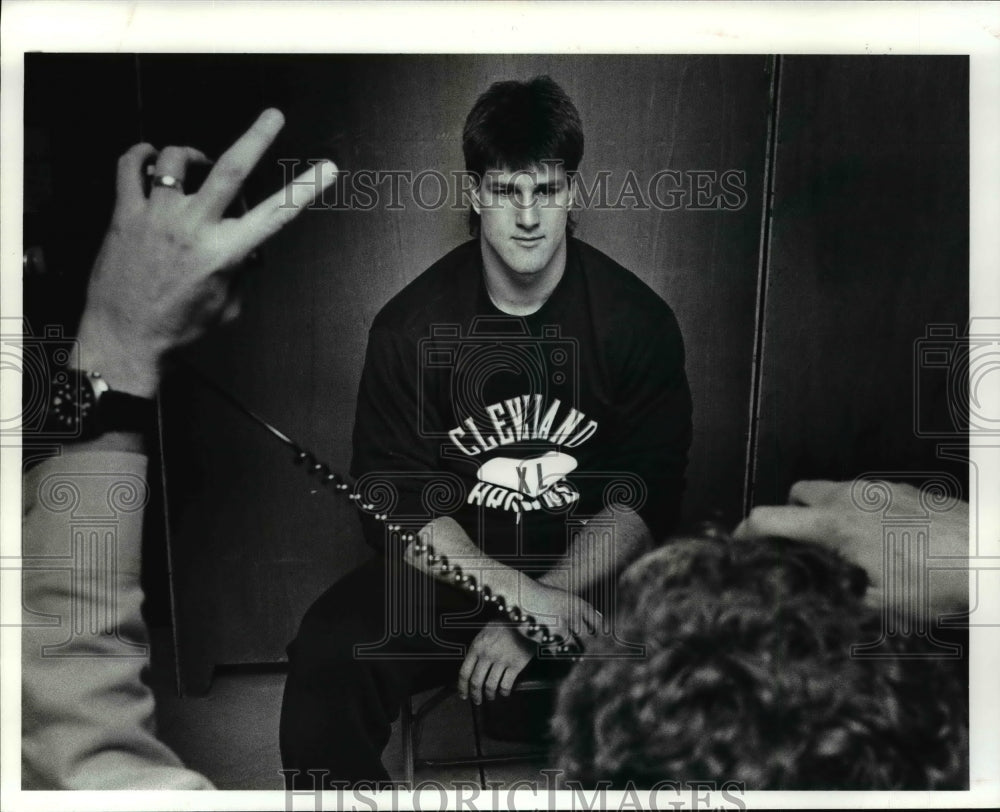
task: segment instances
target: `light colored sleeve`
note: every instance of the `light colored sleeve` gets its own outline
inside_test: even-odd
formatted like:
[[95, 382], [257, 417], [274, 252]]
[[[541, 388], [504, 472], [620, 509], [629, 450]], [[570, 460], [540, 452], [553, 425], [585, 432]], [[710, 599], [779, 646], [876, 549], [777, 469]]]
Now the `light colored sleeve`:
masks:
[[184, 767], [177, 755], [156, 738], [154, 696], [142, 677], [149, 663], [148, 634], [141, 615], [141, 538], [144, 510], [148, 497], [145, 455], [113, 451], [75, 452], [41, 463], [24, 477], [22, 687], [22, 782], [24, 789], [212, 789], [207, 778]]

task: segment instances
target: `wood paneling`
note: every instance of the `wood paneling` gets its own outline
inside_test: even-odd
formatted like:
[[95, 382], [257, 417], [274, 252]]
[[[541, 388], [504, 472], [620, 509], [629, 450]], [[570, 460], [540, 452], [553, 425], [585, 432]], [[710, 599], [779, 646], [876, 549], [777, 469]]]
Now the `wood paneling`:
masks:
[[[60, 250], [88, 263], [109, 207], [114, 156], [140, 137], [157, 144], [192, 143], [217, 156], [267, 104], [283, 109], [288, 125], [246, 186], [251, 205], [284, 182], [281, 160], [333, 157], [347, 170], [461, 170], [460, 128], [475, 97], [493, 81], [549, 73], [566, 88], [581, 110], [587, 137], [583, 181], [606, 171], [611, 204], [632, 172], [642, 192], [659, 170], [745, 173], [739, 206], [696, 208], [688, 198], [678, 208], [592, 206], [581, 214], [578, 235], [636, 272], [675, 308], [685, 339], [695, 412], [686, 514], [738, 520], [743, 500], [748, 426], [758, 417], [753, 500], [781, 502], [798, 477], [847, 477], [875, 469], [952, 470], [914, 429], [915, 392], [942, 411], [944, 379], [914, 371], [915, 348], [931, 324], [965, 325], [968, 309], [968, 61], [958, 57], [781, 57], [777, 109], [772, 103], [769, 57], [505, 55], [395, 56], [142, 55], [138, 58], [40, 55], [28, 58], [26, 124], [41, 136], [64, 215], [77, 193], [90, 203]], [[329, 584], [368, 556], [356, 518], [345, 503], [314, 489], [285, 449], [179, 368], [164, 389], [164, 428], [175, 623], [182, 680], [191, 690], [205, 690], [214, 664], [279, 661], [306, 607]], [[368, 327], [384, 302], [467, 235], [464, 208], [426, 211], [403, 188], [402, 210], [312, 210], [267, 244], [242, 277], [243, 317], [180, 355], [342, 471], [348, 469], [355, 400]], [[770, 240], [765, 246], [766, 300], [758, 320], [757, 293], [769, 117], [776, 110]], [[79, 305], [84, 273], [63, 282], [26, 286], [27, 308], [64, 295]], [[94, 173], [83, 180], [66, 169], [78, 140], [94, 146]], [[763, 338], [759, 398], [751, 410], [755, 339]], [[41, 209], [36, 177], [31, 212]], [[104, 193], [90, 188], [102, 176]]]
[[44, 326], [61, 325], [72, 335], [82, 310], [89, 271], [108, 224], [114, 203], [114, 180], [118, 156], [140, 137], [134, 57], [127, 55], [89, 55], [82, 64], [78, 54], [25, 54], [24, 161], [24, 248], [41, 247], [45, 270], [29, 269], [24, 278], [24, 311], [37, 335], [44, 335]]
[[951, 471], [965, 482], [964, 467], [937, 459], [935, 440], [919, 437], [913, 420], [916, 397], [939, 406], [946, 396], [943, 375], [915, 368], [917, 345], [932, 324], [953, 324], [961, 336], [968, 318], [968, 68], [965, 57], [784, 57], [781, 62], [772, 231], [768, 265], [762, 388], [754, 502], [783, 502], [792, 483], [799, 478], [849, 478], [871, 471]]

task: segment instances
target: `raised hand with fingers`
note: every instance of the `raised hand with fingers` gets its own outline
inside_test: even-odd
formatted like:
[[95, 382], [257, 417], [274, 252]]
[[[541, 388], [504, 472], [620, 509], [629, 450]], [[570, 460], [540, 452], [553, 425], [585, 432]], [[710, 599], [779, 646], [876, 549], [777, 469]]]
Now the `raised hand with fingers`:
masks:
[[[195, 340], [231, 306], [233, 271], [252, 250], [292, 220], [336, 179], [337, 167], [331, 162], [317, 163], [296, 180], [238, 218], [223, 218], [224, 212], [239, 193], [242, 184], [281, 130], [285, 120], [280, 112], [269, 108], [214, 164], [199, 191], [187, 195], [183, 185], [190, 165], [211, 163], [200, 151], [189, 147], [168, 146], [159, 152], [150, 144], [137, 144], [119, 160], [116, 205], [110, 226], [92, 272], [78, 338], [89, 357], [73, 361], [84, 368], [105, 370], [112, 388], [148, 397], [157, 390], [160, 360], [168, 350]], [[144, 167], [154, 160], [153, 181], [148, 197], [144, 188]]]

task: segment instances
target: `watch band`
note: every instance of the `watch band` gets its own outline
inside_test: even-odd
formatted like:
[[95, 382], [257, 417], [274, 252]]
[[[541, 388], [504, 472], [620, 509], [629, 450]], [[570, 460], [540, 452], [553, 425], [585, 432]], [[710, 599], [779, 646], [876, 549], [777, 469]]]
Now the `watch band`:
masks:
[[97, 412], [97, 429], [100, 434], [112, 431], [150, 433], [156, 428], [157, 412], [155, 400], [109, 389], [99, 397]]

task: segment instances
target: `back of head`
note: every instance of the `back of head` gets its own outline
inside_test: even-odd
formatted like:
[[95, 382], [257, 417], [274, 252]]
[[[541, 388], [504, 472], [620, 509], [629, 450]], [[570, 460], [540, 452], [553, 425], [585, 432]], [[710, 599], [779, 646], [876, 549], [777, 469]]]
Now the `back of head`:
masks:
[[964, 681], [954, 663], [933, 658], [906, 659], [920, 654], [921, 640], [889, 639], [882, 659], [851, 658], [851, 646], [879, 639], [880, 612], [864, 604], [866, 573], [823, 546], [778, 539], [737, 542], [718, 536], [677, 539], [638, 560], [619, 579], [617, 635], [621, 641], [646, 645], [645, 657], [627, 658], [606, 638], [591, 650], [563, 684], [553, 724], [558, 764], [567, 777], [589, 785], [605, 779], [616, 786], [650, 787], [661, 781], [737, 781], [750, 790], [807, 789], [961, 789], [967, 782], [967, 707]]

